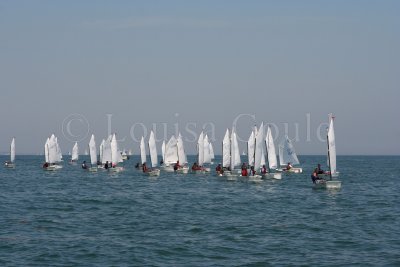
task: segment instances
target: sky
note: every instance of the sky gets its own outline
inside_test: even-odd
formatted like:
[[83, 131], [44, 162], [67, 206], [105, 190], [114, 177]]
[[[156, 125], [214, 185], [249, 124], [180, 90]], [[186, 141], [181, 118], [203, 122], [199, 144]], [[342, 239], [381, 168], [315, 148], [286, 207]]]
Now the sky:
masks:
[[334, 113], [337, 154], [342, 155], [400, 155], [399, 91], [400, 77], [400, 2], [387, 0], [289, 1], [210, 1], [40, 1], [0, 0], [0, 153], [7, 153], [12, 136], [16, 137], [17, 154], [42, 154], [46, 138], [53, 133], [58, 137], [64, 154], [71, 150], [74, 141], [78, 141], [82, 151], [87, 146], [91, 133], [95, 134], [97, 144], [111, 132], [117, 132], [120, 146], [138, 153], [140, 136], [148, 137], [151, 129], [155, 130], [158, 143], [180, 130], [184, 138], [188, 154], [196, 154], [196, 137], [203, 130], [212, 137], [217, 155], [221, 153], [221, 144], [225, 130], [235, 124], [242, 150], [253, 126], [263, 122], [271, 125], [277, 144], [286, 133], [294, 142], [297, 154], [326, 154], [325, 131], [329, 113]]

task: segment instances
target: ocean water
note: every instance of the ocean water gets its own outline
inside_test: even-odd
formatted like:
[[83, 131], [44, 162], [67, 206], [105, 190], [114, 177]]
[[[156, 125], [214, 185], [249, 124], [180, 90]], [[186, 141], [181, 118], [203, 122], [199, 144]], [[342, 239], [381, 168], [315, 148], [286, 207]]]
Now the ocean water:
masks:
[[[338, 156], [338, 168], [341, 173], [342, 190], [313, 190], [310, 174], [314, 166], [327, 160], [322, 156], [299, 156], [303, 164], [304, 174], [284, 176], [282, 180], [268, 180], [258, 183], [238, 181], [229, 182], [212, 174], [204, 175], [162, 173], [157, 179], [144, 176], [132, 167], [139, 160], [136, 156], [125, 162], [125, 171], [120, 173], [110, 173], [102, 171], [95, 173], [84, 172], [79, 165], [71, 166], [65, 162], [62, 171], [46, 172], [41, 169], [43, 156], [17, 156], [17, 169], [0, 168], [0, 266], [269, 266], [282, 265], [327, 266], [400, 266], [400, 156]], [[0, 157], [3, 162], [8, 158]]]

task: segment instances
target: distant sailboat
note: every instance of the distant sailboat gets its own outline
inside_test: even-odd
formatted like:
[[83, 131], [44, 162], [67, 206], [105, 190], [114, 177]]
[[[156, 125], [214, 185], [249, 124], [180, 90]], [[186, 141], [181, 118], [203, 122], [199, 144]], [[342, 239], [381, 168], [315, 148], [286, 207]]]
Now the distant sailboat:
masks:
[[340, 189], [341, 187], [341, 181], [333, 178], [337, 178], [339, 176], [339, 172], [337, 172], [336, 159], [336, 146], [334, 130], [334, 118], [332, 114], [329, 114], [329, 127], [327, 131], [327, 148], [328, 146], [327, 154], [328, 158], [329, 172], [326, 174], [322, 176], [326, 177], [330, 180], [321, 179], [323, 180], [317, 180], [315, 186], [316, 188], [320, 187], [330, 189]]
[[10, 146], [10, 161], [6, 161], [5, 163], [5, 167], [10, 168], [15, 168], [15, 139], [13, 136]]
[[116, 134], [115, 133], [112, 135], [111, 144], [111, 162], [112, 164], [110, 169], [109, 167], [109, 170], [118, 172], [123, 170], [123, 168], [122, 166], [118, 166], [118, 163], [122, 162], [122, 157], [120, 152], [118, 149], [118, 143], [116, 138]]
[[158, 158], [156, 144], [155, 137], [153, 131], [151, 131], [148, 143], [150, 156], [151, 164], [151, 168], [145, 171], [146, 174], [150, 176], [159, 176], [160, 174], [160, 169], [154, 168], [158, 166]]
[[182, 137], [180, 133], [179, 133], [177, 141], [177, 155], [178, 153], [179, 166], [176, 170], [176, 172], [181, 173], [188, 173], [189, 170], [187, 158], [185, 151]]
[[47, 170], [52, 171], [57, 170], [62, 168], [62, 166], [58, 164], [61, 162], [62, 158], [61, 151], [59, 146], [57, 136], [56, 138], [54, 134], [52, 134], [50, 138], [47, 138], [45, 145], [45, 162], [43, 166], [44, 169]]
[[89, 144], [88, 143], [90, 159], [91, 163], [91, 168], [90, 166], [89, 171], [93, 171], [93, 172], [97, 171], [97, 155], [95, 139], [93, 133], [92, 135]]
[[[202, 131], [199, 136], [197, 144], [197, 152], [198, 152], [197, 156], [197, 160], [192, 167], [192, 171], [197, 173], [202, 172], [210, 171], [210, 168], [205, 168], [203, 165], [210, 162], [209, 154], [208, 139], [208, 137], [205, 143], [205, 137], [203, 131]], [[204, 144], [206, 143], [207, 145]]]
[[297, 167], [293, 167], [288, 170], [285, 169], [285, 168], [289, 162], [292, 165], [296, 165], [300, 164], [298, 158], [291, 140], [289, 139], [287, 135], [285, 135], [284, 139], [280, 146], [279, 147], [279, 157], [281, 168], [283, 168], [282, 171], [285, 171], [293, 173], [302, 173], [302, 168]]
[[72, 149], [72, 151], [70, 163], [72, 164], [76, 164], [78, 160], [79, 156], [79, 151], [78, 144], [76, 141]]
[[209, 142], [209, 151], [211, 160], [211, 164], [215, 163], [213, 161], [215, 158], [214, 150], [213, 146], [211, 142]]
[[[164, 163], [163, 170], [167, 172], [174, 172], [174, 164], [176, 164], [179, 159], [178, 154], [178, 142], [174, 135], [173, 134], [165, 146], [164, 151], [164, 160], [163, 158]], [[163, 145], [162, 148], [163, 150]]]
[[271, 128], [268, 124], [267, 131], [267, 133], [265, 139], [266, 146], [266, 150], [268, 165], [267, 163], [268, 169], [268, 173], [264, 176], [267, 178], [281, 179], [282, 177], [282, 173], [280, 172], [275, 172], [278, 167], [277, 157], [276, 153], [275, 146], [272, 134]]
[[227, 180], [236, 180], [238, 175], [238, 171], [235, 171], [235, 167], [240, 166], [241, 162], [236, 134], [233, 129], [230, 135], [229, 129], [227, 129], [222, 142], [222, 164], [223, 172], [218, 175], [227, 177]]
[[253, 151], [252, 165], [250, 165], [254, 170], [255, 171], [251, 170], [249, 175], [248, 177], [249, 181], [259, 182], [262, 180], [262, 176], [256, 173], [260, 171], [263, 154], [264, 146], [265, 142], [264, 138], [264, 125], [262, 122], [258, 131], [255, 128], [255, 130], [250, 136], [250, 137], [254, 137], [254, 142], [250, 142], [253, 141], [249, 139], [250, 145], [254, 144]]

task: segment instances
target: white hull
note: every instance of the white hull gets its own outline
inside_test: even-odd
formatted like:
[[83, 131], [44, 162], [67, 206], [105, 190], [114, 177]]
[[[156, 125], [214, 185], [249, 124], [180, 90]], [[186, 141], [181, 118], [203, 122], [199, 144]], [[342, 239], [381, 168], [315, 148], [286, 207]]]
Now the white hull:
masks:
[[227, 181], [236, 181], [238, 177], [238, 174], [233, 173], [230, 171], [224, 171], [224, 173], [223, 174], [219, 174], [218, 176], [223, 177], [225, 177]]
[[[323, 174], [318, 174], [319, 177], [325, 179], [330, 179], [330, 175], [329, 173], [325, 173]], [[338, 178], [339, 176], [339, 172], [335, 172], [337, 173], [333, 173], [332, 176], [334, 178]]]
[[162, 170], [166, 172], [174, 172], [174, 169], [172, 165], [168, 165], [170, 166], [162, 166]]
[[97, 172], [98, 170], [98, 168], [96, 167], [95, 167], [88, 168], [88, 171], [91, 172]]
[[59, 165], [51, 165], [45, 168], [44, 169], [44, 170], [49, 171], [55, 171], [63, 168], [63, 166]]
[[328, 181], [321, 179], [322, 180], [317, 180], [315, 184], [314, 183], [314, 188], [317, 189], [340, 189], [341, 187], [341, 181], [337, 180], [328, 180]]
[[15, 164], [13, 163], [5, 163], [4, 167], [5, 166], [7, 168], [15, 168]]
[[282, 173], [278, 172], [279, 173], [269, 173], [263, 174], [263, 178], [268, 179], [278, 179], [278, 180], [282, 179]]
[[248, 179], [248, 181], [253, 182], [261, 182], [262, 180], [262, 176], [260, 175], [252, 175], [247, 177]]
[[151, 177], [158, 176], [160, 175], [160, 169], [154, 169], [150, 170], [144, 173], [148, 176], [153, 176]]
[[176, 172], [178, 173], [187, 174], [189, 171], [189, 167], [183, 167], [179, 168]]
[[292, 167], [292, 168], [288, 170], [284, 169], [280, 168], [282, 169], [277, 169], [277, 171], [281, 172], [290, 173], [294, 173], [296, 174], [301, 173], [303, 172], [302, 168], [300, 168]]
[[108, 171], [113, 172], [120, 172], [124, 170], [124, 168], [119, 166], [115, 167], [112, 167], [108, 168]]

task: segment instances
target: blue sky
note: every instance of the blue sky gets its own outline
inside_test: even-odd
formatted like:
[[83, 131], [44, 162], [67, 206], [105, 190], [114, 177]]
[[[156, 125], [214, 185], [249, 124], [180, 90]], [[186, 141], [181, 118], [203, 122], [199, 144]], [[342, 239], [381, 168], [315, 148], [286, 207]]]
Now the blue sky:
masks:
[[[188, 140], [187, 145], [189, 152], [194, 153], [195, 145], [187, 128], [198, 133], [205, 125], [210, 134], [214, 124], [217, 152], [226, 129], [239, 116], [238, 133], [245, 139], [249, 134], [251, 125], [262, 121], [276, 125], [281, 139], [287, 124], [289, 137], [298, 139], [295, 144], [298, 154], [325, 154], [325, 143], [319, 140], [317, 134], [320, 124], [327, 121], [329, 112], [336, 114], [336, 130], [338, 154], [400, 154], [399, 98], [400, 48], [400, 1], [352, 1], [0, 1], [0, 83], [1, 89], [0, 108], [1, 114], [0, 151], [6, 152], [12, 136], [17, 137], [17, 153], [41, 153], [46, 137], [53, 133], [59, 136], [62, 148], [66, 152], [73, 147], [72, 137], [65, 134], [63, 123], [72, 114], [80, 114], [87, 120], [90, 133], [94, 133], [98, 142], [107, 135], [109, 128], [121, 137], [121, 146], [138, 151], [138, 144], [134, 139], [141, 135], [141, 126], [149, 130], [154, 123], [159, 129], [167, 124], [167, 135], [174, 133], [176, 124]], [[82, 147], [89, 142], [85, 126], [77, 119], [71, 126]], [[255, 120], [248, 116], [239, 114], [255, 114]], [[299, 134], [294, 130], [298, 124]]]

